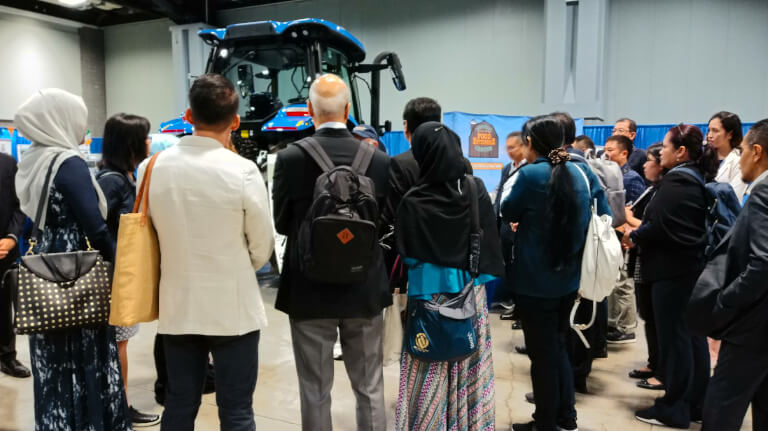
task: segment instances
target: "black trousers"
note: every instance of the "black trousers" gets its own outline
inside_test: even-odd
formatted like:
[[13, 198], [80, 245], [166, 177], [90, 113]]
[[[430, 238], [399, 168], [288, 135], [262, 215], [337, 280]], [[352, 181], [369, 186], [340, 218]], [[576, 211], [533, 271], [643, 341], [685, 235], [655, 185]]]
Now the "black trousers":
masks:
[[638, 283], [635, 287], [639, 316], [643, 318], [648, 351], [648, 360], [647, 365], [649, 369], [653, 371], [654, 377], [663, 382], [664, 380], [664, 370], [660, 363], [658, 342], [656, 324], [653, 308], [652, 293], [652, 285], [648, 283]]
[[233, 431], [255, 431], [255, 424], [252, 404], [258, 373], [258, 347], [260, 332], [256, 331], [240, 336], [163, 335], [162, 340], [165, 348], [168, 382], [166, 390], [165, 410], [162, 419], [161, 431], [185, 431], [194, 429], [194, 423], [200, 404], [207, 371], [209, 351], [213, 356], [216, 373], [216, 398], [222, 430]]
[[12, 262], [6, 263], [5, 260], [0, 261], [0, 361], [12, 360], [16, 358], [15, 337], [13, 325], [12, 293], [10, 287], [2, 285], [2, 278], [7, 270], [11, 267]]
[[573, 373], [568, 354], [567, 335], [569, 328], [569, 315], [576, 296], [576, 292], [559, 298], [542, 298], [520, 295], [516, 295], [516, 303], [519, 309], [528, 355], [531, 361], [531, 376], [536, 405], [536, 410], [533, 416], [539, 431], [555, 431], [558, 425], [566, 425], [569, 429], [576, 419]]
[[752, 404], [752, 431], [768, 431], [768, 352], [757, 353], [724, 341], [721, 346], [717, 364], [714, 374], [709, 384], [704, 409], [704, 418], [702, 431], [737, 431], [741, 429], [742, 423], [750, 403]]
[[657, 399], [653, 409], [656, 417], [667, 423], [688, 428], [691, 420], [701, 417], [710, 371], [709, 353], [705, 336], [690, 336], [685, 319], [686, 308], [692, 291], [699, 274], [695, 272], [678, 278], [653, 282], [652, 297], [661, 364], [664, 370], [665, 382], [665, 395]]
[[[597, 317], [594, 325], [582, 332], [590, 345], [588, 349], [574, 330], [567, 330], [567, 336], [570, 360], [573, 370], [575, 384], [582, 386], [586, 384], [587, 379], [591, 373], [594, 356], [594, 347], [598, 336]], [[582, 298], [574, 319], [576, 323], [589, 323], [593, 312], [593, 301]]]
[[592, 350], [594, 354], [607, 351], [608, 316], [608, 311], [607, 298], [597, 304], [597, 314], [594, 326], [594, 342], [592, 345]]

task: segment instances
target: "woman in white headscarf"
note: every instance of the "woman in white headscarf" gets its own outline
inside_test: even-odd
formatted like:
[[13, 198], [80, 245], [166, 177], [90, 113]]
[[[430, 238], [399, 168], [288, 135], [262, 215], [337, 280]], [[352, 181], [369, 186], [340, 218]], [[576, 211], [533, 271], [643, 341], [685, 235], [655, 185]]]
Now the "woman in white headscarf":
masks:
[[[24, 213], [35, 218], [41, 202], [44, 208], [40, 220], [32, 220], [41, 228], [42, 234], [35, 251], [49, 253], [87, 249], [86, 237], [108, 262], [113, 260], [114, 249], [105, 220], [106, 202], [98, 184], [94, 179], [79, 148], [86, 134], [87, 108], [81, 98], [59, 89], [45, 89], [36, 93], [20, 107], [13, 121], [20, 131], [32, 144], [22, 157], [16, 178], [16, 190]], [[34, 379], [35, 421], [37, 431], [60, 430], [131, 430], [126, 413], [127, 405], [122, 381], [114, 328], [106, 324], [100, 327], [29, 335], [31, 361]], [[48, 196], [43, 196], [46, 175], [52, 165]]]

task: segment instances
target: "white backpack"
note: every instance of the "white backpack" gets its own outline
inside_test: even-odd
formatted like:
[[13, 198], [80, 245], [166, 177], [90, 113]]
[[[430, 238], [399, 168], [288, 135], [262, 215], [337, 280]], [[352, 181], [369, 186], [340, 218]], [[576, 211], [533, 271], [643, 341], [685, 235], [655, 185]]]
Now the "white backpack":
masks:
[[[574, 324], [575, 315], [581, 300], [576, 301], [570, 315], [570, 326], [578, 335], [588, 349], [589, 345], [582, 332], [592, 326], [595, 322], [597, 302], [601, 301], [610, 295], [615, 287], [623, 260], [622, 247], [612, 226], [612, 217], [606, 215], [598, 216], [596, 210], [596, 199], [591, 205], [591, 215], [582, 257], [579, 297], [593, 301], [592, 317], [588, 324]], [[584, 180], [591, 198], [591, 190], [588, 178], [582, 169], [575, 164]]]

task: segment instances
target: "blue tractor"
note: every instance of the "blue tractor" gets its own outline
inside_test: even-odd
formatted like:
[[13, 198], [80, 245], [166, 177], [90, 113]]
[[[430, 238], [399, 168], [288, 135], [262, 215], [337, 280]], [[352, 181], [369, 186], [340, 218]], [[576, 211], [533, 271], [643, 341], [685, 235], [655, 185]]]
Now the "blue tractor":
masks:
[[[358, 84], [362, 74], [370, 74], [370, 123], [380, 134], [391, 129], [390, 121], [381, 124], [379, 116], [380, 72], [390, 68], [395, 87], [402, 92], [406, 86], [399, 58], [394, 52], [380, 53], [370, 65], [363, 63], [366, 53], [362, 43], [345, 29], [326, 20], [309, 18], [285, 22], [267, 21], [231, 25], [225, 28], [202, 30], [198, 35], [212, 47], [205, 71], [223, 74], [233, 82], [240, 96], [241, 127], [233, 134], [233, 142], [239, 154], [256, 162], [263, 168], [268, 153], [276, 152], [287, 144], [314, 133], [314, 126], [306, 104], [310, 85], [317, 76], [326, 73], [336, 74], [348, 84], [352, 95], [352, 105], [347, 125], [352, 126], [365, 122], [361, 115]], [[161, 132], [179, 135], [191, 133], [191, 126], [180, 118], [161, 125]]]

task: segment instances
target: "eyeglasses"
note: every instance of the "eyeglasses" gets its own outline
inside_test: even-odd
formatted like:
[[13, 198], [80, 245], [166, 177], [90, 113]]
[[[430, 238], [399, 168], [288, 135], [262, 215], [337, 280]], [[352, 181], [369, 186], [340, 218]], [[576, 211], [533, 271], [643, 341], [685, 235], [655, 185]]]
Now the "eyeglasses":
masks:
[[615, 128], [615, 126], [612, 130], [612, 134], [617, 134], [630, 133], [630, 130], [622, 128]]

